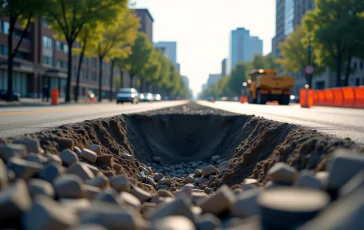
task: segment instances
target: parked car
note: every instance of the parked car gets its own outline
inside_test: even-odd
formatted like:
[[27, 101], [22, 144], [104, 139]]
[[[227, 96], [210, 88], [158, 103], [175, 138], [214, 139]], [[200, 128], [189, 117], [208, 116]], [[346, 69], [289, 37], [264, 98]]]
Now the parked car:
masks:
[[161, 101], [161, 99], [162, 99], [160, 94], [153, 94], [154, 101], [158, 101], [156, 102]]
[[148, 102], [152, 102], [154, 101], [153, 94], [149, 93], [144, 93], [140, 94], [140, 97], [139, 97], [141, 101]]
[[[0, 91], [0, 100], [4, 100], [4, 102], [7, 98], [7, 90], [3, 89], [1, 90]], [[15, 101], [19, 101], [20, 99], [20, 94], [14, 91], [13, 92], [13, 100]]]
[[134, 88], [122, 88], [119, 92], [116, 97], [117, 104], [126, 102], [130, 102], [134, 104], [137, 104], [139, 101], [138, 97], [138, 93], [136, 89]]

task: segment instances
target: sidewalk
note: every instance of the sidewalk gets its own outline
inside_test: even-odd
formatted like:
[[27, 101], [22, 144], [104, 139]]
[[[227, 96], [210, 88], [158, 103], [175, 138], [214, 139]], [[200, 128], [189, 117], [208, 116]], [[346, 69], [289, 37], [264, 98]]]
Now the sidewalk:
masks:
[[[52, 105], [50, 99], [49, 102], [43, 102], [41, 98], [21, 98], [20, 101], [8, 102], [4, 101], [0, 101], [0, 108], [5, 107], [17, 107], [36, 106], [58, 106], [56, 105]], [[66, 103], [65, 104], [64, 99], [60, 99], [60, 105], [75, 104], [91, 104], [100, 103], [98, 102], [89, 102], [89, 100], [87, 99], [80, 99], [79, 102], [71, 101], [70, 103]], [[101, 103], [112, 103], [114, 102], [114, 100], [111, 102], [107, 99], [103, 99]]]

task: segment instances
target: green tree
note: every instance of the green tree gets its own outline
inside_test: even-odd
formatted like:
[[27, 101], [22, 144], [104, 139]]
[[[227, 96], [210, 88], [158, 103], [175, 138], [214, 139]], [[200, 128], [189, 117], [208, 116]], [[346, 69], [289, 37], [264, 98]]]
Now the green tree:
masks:
[[[13, 94], [12, 90], [13, 86], [13, 66], [14, 58], [16, 55], [21, 44], [34, 17], [39, 16], [45, 9], [47, 1], [45, 0], [0, 0], [1, 7], [0, 10], [0, 16], [3, 17], [8, 18], [9, 22], [9, 30], [4, 32], [8, 33], [8, 80], [7, 101], [13, 101]], [[16, 23], [22, 23], [23, 25], [18, 42], [16, 44], [14, 48], [13, 44], [13, 36], [16, 28], [17, 30]]]
[[72, 64], [72, 48], [79, 34], [87, 23], [98, 21], [107, 22], [112, 22], [116, 17], [120, 10], [127, 7], [127, 0], [105, 0], [101, 1], [89, 0], [49, 0], [47, 7], [46, 17], [51, 24], [51, 28], [59, 33], [59, 35], [65, 39], [69, 48], [68, 51], [68, 65], [66, 89], [65, 95], [66, 95], [65, 101], [70, 102], [71, 98], [70, 94], [71, 86]]
[[[363, 52], [357, 45], [362, 43], [363, 37], [362, 38], [363, 33], [359, 32], [363, 26], [363, 18], [362, 13], [364, 9], [362, 0], [317, 0], [315, 10], [307, 13], [303, 21], [305, 28], [310, 34], [312, 36], [319, 64], [330, 67], [330, 69], [336, 69], [336, 86], [342, 86], [341, 77], [343, 72], [343, 68], [345, 61], [349, 66], [353, 56], [358, 55]], [[347, 71], [347, 78], [348, 80], [349, 71]], [[347, 80], [345, 84], [347, 86]]]
[[146, 67], [141, 77], [142, 87], [145, 85], [147, 89], [142, 89], [145, 90], [149, 90], [150, 88], [150, 84], [157, 83], [155, 82], [159, 80], [159, 77], [161, 69], [161, 64], [159, 56], [161, 54], [156, 50], [154, 48], [149, 59]]
[[264, 68], [267, 69], [277, 69], [278, 67], [277, 63], [275, 59], [275, 58], [271, 52], [270, 54], [269, 54], [265, 56], [264, 57]]
[[135, 41], [131, 48], [131, 54], [127, 57], [123, 58], [119, 58], [118, 61], [117, 65], [124, 71], [128, 72], [130, 76], [130, 79], [131, 83], [130, 87], [133, 87], [133, 80], [135, 76], [142, 76], [148, 66], [148, 62], [153, 51], [153, 48], [149, 42], [147, 37], [144, 33], [140, 32], [139, 32]]
[[248, 64], [243, 62], [240, 62], [235, 65], [236, 66], [232, 69], [228, 83], [228, 85], [232, 92], [236, 95], [240, 95], [240, 91], [242, 86], [242, 83], [247, 81], [248, 79], [247, 75], [248, 77], [249, 68]]
[[99, 96], [98, 101], [102, 101], [102, 90], [103, 64], [104, 61], [111, 61], [111, 77], [109, 80], [110, 88], [109, 99], [112, 100], [112, 96], [113, 80], [115, 60], [119, 58], [123, 59], [128, 57], [131, 53], [131, 46], [134, 42], [137, 36], [139, 26], [140, 28], [139, 20], [135, 14], [131, 10], [123, 9], [119, 13], [115, 20], [111, 23], [98, 22], [97, 24], [95, 33], [99, 35], [98, 39], [89, 42], [89, 46], [87, 47], [87, 51], [90, 56], [96, 56], [99, 61], [99, 83], [98, 92]]

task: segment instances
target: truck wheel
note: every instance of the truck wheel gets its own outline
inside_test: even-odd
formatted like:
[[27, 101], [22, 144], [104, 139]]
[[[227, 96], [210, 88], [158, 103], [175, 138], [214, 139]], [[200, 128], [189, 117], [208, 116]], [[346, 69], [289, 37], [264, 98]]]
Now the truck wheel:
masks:
[[279, 105], [289, 105], [290, 101], [290, 95], [285, 95], [281, 96], [281, 97], [279, 101], [278, 100]]
[[267, 96], [266, 94], [262, 94], [260, 89], [258, 89], [257, 92], [257, 103], [260, 104], [266, 104], [267, 100]]

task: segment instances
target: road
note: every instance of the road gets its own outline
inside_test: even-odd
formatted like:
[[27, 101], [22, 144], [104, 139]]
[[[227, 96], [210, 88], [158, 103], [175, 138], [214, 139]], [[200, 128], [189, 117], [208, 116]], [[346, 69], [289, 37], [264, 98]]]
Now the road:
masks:
[[364, 109], [343, 108], [331, 107], [320, 107], [302, 108], [297, 104], [292, 104], [288, 106], [281, 106], [273, 104], [264, 105], [244, 104], [236, 102], [217, 102], [213, 103], [205, 101], [197, 101], [197, 103], [203, 105], [236, 113], [260, 116], [265, 118], [282, 122], [287, 122], [308, 127], [315, 130], [337, 136], [338, 137], [344, 138], [348, 137], [359, 143], [364, 143]]
[[187, 101], [163, 101], [165, 102], [151, 103], [140, 103], [135, 105], [127, 103], [122, 105], [114, 103], [102, 104], [64, 105], [52, 106], [30, 107], [6, 108], [0, 108], [0, 137], [7, 137], [19, 135], [27, 133], [37, 132], [45, 129], [59, 126], [65, 124], [78, 122], [105, 117], [109, 117], [124, 114], [135, 113], [164, 108], [183, 104]]

